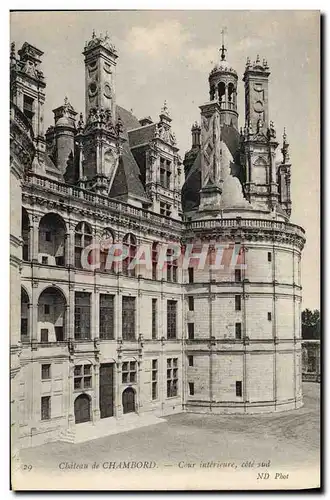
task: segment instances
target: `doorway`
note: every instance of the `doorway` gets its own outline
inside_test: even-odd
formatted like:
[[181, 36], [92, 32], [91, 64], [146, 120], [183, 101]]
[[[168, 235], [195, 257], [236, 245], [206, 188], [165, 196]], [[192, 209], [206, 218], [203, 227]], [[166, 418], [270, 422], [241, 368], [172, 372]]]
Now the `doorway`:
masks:
[[91, 407], [90, 409], [91, 402], [91, 398], [86, 394], [81, 394], [75, 399], [74, 406], [75, 422], [76, 424], [90, 421], [91, 417]]
[[125, 414], [128, 413], [135, 412], [135, 391], [132, 387], [128, 387], [123, 391], [122, 398], [123, 413]]

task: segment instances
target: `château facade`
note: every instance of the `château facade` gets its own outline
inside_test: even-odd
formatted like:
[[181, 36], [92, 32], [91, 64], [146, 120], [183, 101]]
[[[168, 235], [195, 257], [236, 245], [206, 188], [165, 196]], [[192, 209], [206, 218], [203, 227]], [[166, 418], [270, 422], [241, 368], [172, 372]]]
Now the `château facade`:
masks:
[[[60, 439], [69, 442], [101, 434], [134, 414], [133, 425], [182, 411], [219, 413], [251, 413], [280, 411], [301, 407], [301, 290], [300, 261], [305, 238], [303, 229], [291, 223], [290, 164], [288, 139], [283, 134], [282, 161], [276, 160], [277, 141], [274, 125], [269, 118], [268, 95], [269, 68], [266, 60], [247, 61], [243, 79], [245, 88], [245, 126], [239, 130], [237, 106], [238, 74], [228, 63], [222, 46], [221, 59], [209, 75], [210, 93], [207, 101], [200, 106], [201, 122], [192, 126], [192, 146], [182, 162], [166, 102], [156, 122], [148, 117], [139, 120], [116, 102], [116, 68], [118, 53], [109, 38], [93, 35], [83, 50], [85, 69], [85, 114], [78, 114], [67, 99], [53, 110], [55, 123], [44, 131], [43, 108], [46, 96], [46, 83], [41, 67], [42, 52], [26, 42], [17, 53], [13, 44], [10, 57], [11, 95], [11, 359], [13, 444], [18, 448]], [[161, 270], [157, 264], [162, 245], [175, 244], [185, 247], [196, 242], [213, 249], [218, 245], [238, 248], [242, 266], [232, 266], [223, 274], [209, 267], [181, 266], [178, 259], [170, 259]], [[96, 242], [100, 245], [100, 266], [93, 270], [83, 268], [82, 257], [85, 248]], [[110, 244], [120, 244], [127, 250], [127, 259], [115, 266], [106, 266]], [[141, 244], [150, 249], [151, 266], [130, 266]]]

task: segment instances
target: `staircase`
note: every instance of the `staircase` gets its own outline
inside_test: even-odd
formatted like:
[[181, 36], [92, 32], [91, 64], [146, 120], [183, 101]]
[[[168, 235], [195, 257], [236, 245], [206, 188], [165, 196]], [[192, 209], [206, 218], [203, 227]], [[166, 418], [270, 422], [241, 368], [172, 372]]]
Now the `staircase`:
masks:
[[96, 423], [90, 422], [75, 424], [73, 428], [67, 429], [60, 432], [58, 440], [59, 441], [65, 442], [73, 444], [80, 443], [96, 439], [110, 435], [121, 433], [147, 426], [159, 424], [165, 422], [165, 420], [150, 414], [139, 415], [135, 413], [129, 413], [118, 418], [112, 417], [99, 420]]

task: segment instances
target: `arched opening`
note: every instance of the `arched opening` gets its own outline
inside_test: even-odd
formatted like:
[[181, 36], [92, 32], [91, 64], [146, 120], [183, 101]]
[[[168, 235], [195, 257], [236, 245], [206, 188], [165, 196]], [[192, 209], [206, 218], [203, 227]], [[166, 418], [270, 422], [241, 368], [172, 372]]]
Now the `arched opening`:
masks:
[[210, 87], [210, 100], [213, 101], [215, 96], [215, 87], [216, 86], [212, 85]]
[[136, 249], [137, 245], [135, 236], [133, 234], [129, 233], [123, 237], [123, 246], [127, 248], [124, 250], [126, 255], [127, 255], [126, 259], [122, 262], [122, 270], [123, 274], [127, 276], [134, 277], [135, 275], [135, 266], [133, 269], [129, 269], [129, 267], [131, 263], [134, 259], [136, 254]]
[[235, 90], [234, 84], [233, 83], [229, 83], [228, 88], [228, 101], [230, 102], [234, 102]]
[[91, 399], [89, 395], [85, 394], [81, 394], [75, 399], [74, 406], [75, 422], [76, 424], [90, 421], [91, 419]]
[[82, 268], [82, 253], [84, 249], [92, 243], [92, 229], [89, 224], [85, 222], [81, 222], [76, 226], [75, 231], [75, 268]]
[[157, 280], [157, 272], [158, 254], [158, 242], [153, 242], [152, 247], [152, 278], [153, 280]]
[[132, 387], [128, 387], [123, 391], [122, 395], [122, 399], [123, 413], [125, 414], [135, 412], [135, 391]]
[[23, 243], [22, 252], [22, 260], [25, 261], [29, 261], [30, 259], [29, 251], [30, 235], [30, 223], [28, 214], [25, 208], [22, 207], [21, 226], [21, 231]]
[[29, 299], [27, 293], [24, 288], [21, 288], [21, 341], [24, 342], [28, 342], [30, 338], [29, 329]]
[[42, 217], [39, 226], [39, 261], [43, 264], [61, 266], [65, 266], [65, 249], [66, 227], [63, 219], [58, 214], [50, 213]]
[[226, 87], [224, 82], [219, 82], [218, 87], [218, 96], [220, 105], [225, 102], [225, 97]]
[[112, 262], [113, 251], [112, 250], [112, 246], [114, 243], [114, 236], [111, 230], [107, 228], [103, 232], [102, 237], [100, 243], [100, 271], [103, 272], [114, 273], [114, 262]]
[[38, 306], [38, 330], [40, 341], [43, 343], [64, 341], [66, 337], [65, 326], [66, 299], [60, 290], [54, 287], [48, 287], [43, 291], [39, 297]]

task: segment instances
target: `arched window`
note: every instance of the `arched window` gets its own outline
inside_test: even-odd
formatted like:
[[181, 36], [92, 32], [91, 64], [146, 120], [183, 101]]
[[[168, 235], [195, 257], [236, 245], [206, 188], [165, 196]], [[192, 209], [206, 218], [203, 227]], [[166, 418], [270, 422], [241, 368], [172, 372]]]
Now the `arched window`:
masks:
[[[111, 248], [114, 243], [114, 236], [111, 230], [107, 228], [103, 231], [100, 243], [100, 271], [103, 272], [114, 273], [114, 264], [111, 260], [111, 255], [113, 255]], [[108, 255], [110, 251], [110, 256]]]
[[153, 242], [152, 247], [152, 278], [153, 280], [157, 280], [157, 272], [158, 254], [158, 242]]
[[39, 338], [41, 343], [55, 342], [64, 341], [66, 338], [65, 325], [66, 301], [64, 294], [58, 289], [54, 287], [48, 287], [39, 295], [38, 306], [38, 328]]
[[127, 255], [126, 259], [122, 262], [122, 271], [124, 275], [134, 277], [135, 275], [135, 268], [133, 269], [129, 269], [129, 267], [130, 263], [134, 260], [136, 253], [136, 239], [134, 235], [130, 233], [129, 233], [123, 237], [123, 246], [126, 247], [126, 252], [125, 252]]
[[65, 266], [65, 249], [66, 227], [64, 220], [57, 213], [49, 213], [42, 217], [39, 226], [39, 262], [43, 264], [61, 266]]
[[29, 217], [27, 212], [25, 208], [22, 208], [21, 225], [22, 225], [21, 230], [23, 243], [22, 252], [22, 260], [25, 261], [29, 261], [30, 259], [29, 253], [30, 231], [29, 227], [30, 225]]
[[27, 293], [24, 288], [21, 288], [21, 342], [25, 342], [29, 341], [30, 336], [29, 331], [29, 299]]
[[81, 222], [76, 226], [75, 233], [75, 268], [82, 268], [82, 253], [83, 249], [90, 245], [92, 242], [92, 230], [89, 224], [85, 222]]
[[225, 84], [224, 82], [220, 82], [218, 85], [218, 93], [219, 101], [220, 103], [225, 101]]

